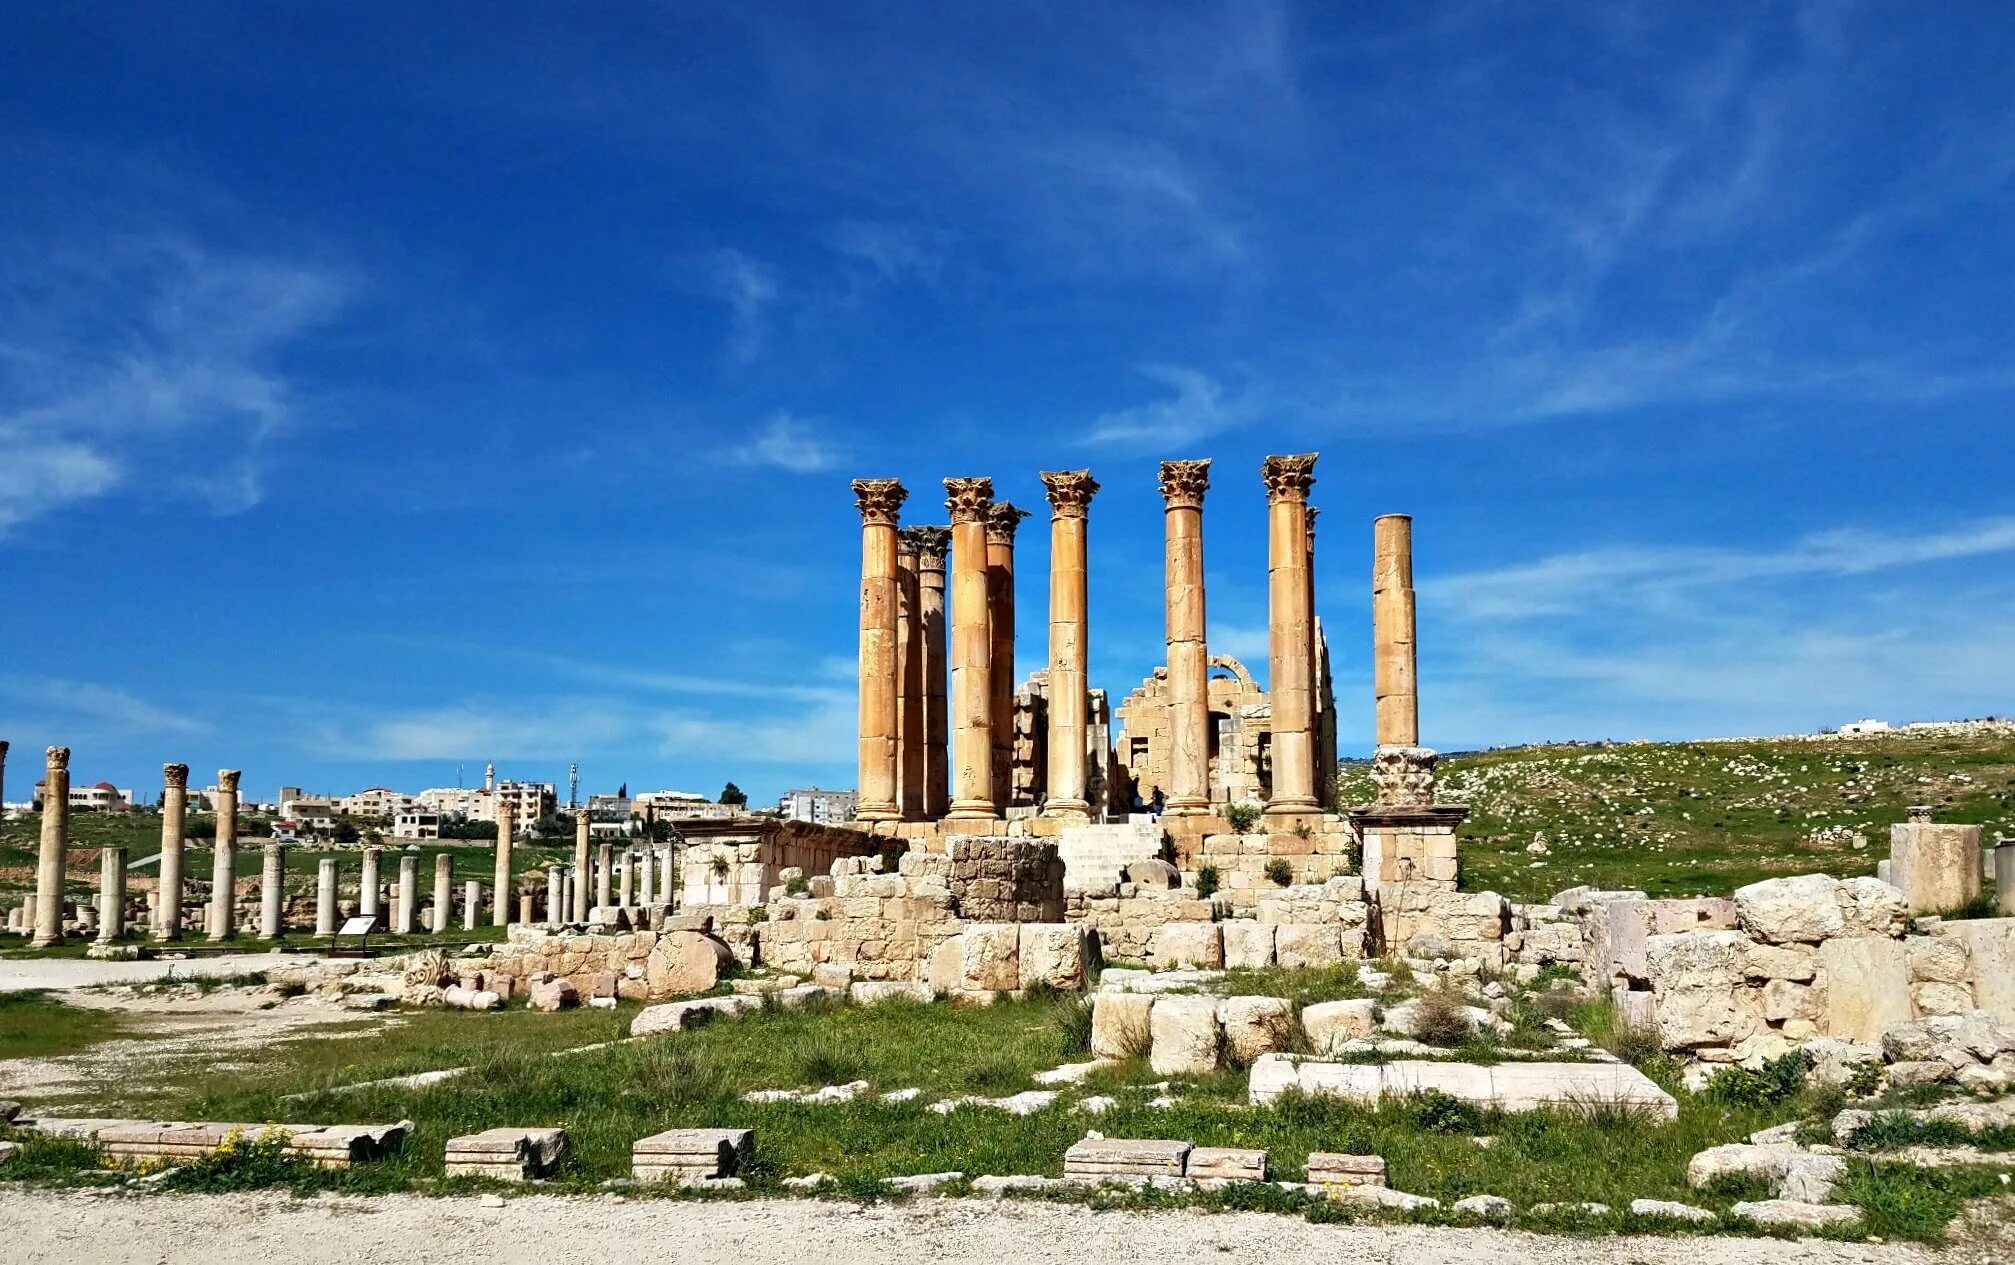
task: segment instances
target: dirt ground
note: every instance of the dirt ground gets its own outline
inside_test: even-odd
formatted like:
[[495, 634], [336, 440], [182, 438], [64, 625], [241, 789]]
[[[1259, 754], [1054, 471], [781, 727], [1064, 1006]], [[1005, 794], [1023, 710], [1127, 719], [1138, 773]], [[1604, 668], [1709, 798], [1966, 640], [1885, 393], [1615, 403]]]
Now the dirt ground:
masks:
[[1325, 1226], [1264, 1214], [1092, 1212], [1072, 1206], [951, 1200], [868, 1207], [806, 1200], [695, 1203], [529, 1195], [487, 1208], [478, 1198], [222, 1196], [152, 1196], [16, 1191], [0, 1196], [0, 1225], [24, 1265], [78, 1265], [82, 1262], [213, 1265], [220, 1261], [268, 1260], [300, 1265], [377, 1260], [545, 1265], [557, 1259], [627, 1260], [643, 1246], [689, 1265], [762, 1265], [767, 1262], [941, 1262], [953, 1265], [1097, 1263], [1101, 1265], [1163, 1265], [1186, 1261], [1367, 1261], [1393, 1265], [1697, 1265], [1703, 1260], [1781, 1265], [1913, 1265], [1937, 1261], [2005, 1261], [2011, 1240], [1971, 1241], [1938, 1252], [1914, 1246], [1741, 1239], [1543, 1237], [1510, 1232], [1394, 1226]]
[[215, 978], [258, 974], [278, 966], [310, 964], [321, 959], [299, 955], [271, 953], [123, 962], [68, 958], [35, 958], [0, 961], [0, 991], [39, 989], [62, 990], [204, 977]]

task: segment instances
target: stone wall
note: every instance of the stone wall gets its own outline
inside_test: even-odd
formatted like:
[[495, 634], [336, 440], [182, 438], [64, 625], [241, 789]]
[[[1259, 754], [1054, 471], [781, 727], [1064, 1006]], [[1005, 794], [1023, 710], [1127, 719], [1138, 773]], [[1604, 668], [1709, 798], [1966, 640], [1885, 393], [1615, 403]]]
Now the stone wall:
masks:
[[836, 860], [873, 854], [890, 845], [888, 840], [864, 832], [804, 822], [754, 817], [682, 821], [676, 824], [684, 841], [679, 860], [681, 887], [678, 904], [685, 908], [761, 904], [784, 870], [795, 869], [807, 874], [828, 874]]
[[526, 995], [533, 981], [549, 976], [569, 981], [580, 998], [611, 997], [651, 1002], [708, 991], [735, 959], [728, 945], [713, 933], [712, 920], [702, 915], [678, 918], [662, 932], [643, 930], [618, 934], [552, 932], [526, 924], [512, 924], [505, 941], [483, 956], [452, 960], [449, 968], [463, 988], [496, 993], [503, 998]]
[[947, 841], [947, 881], [960, 917], [981, 922], [1059, 922], [1064, 916], [1064, 866], [1054, 842], [1023, 838], [995, 837], [955, 837]]

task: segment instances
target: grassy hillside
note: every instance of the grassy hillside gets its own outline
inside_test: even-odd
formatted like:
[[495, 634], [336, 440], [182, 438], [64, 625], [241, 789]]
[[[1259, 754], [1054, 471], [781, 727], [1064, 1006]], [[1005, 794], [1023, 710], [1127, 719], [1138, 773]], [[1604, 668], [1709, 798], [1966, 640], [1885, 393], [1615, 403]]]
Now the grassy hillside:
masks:
[[[1842, 876], [1870, 873], [1888, 853], [1889, 828], [1910, 804], [1931, 804], [1939, 820], [1982, 824], [1984, 844], [2015, 836], [2015, 733], [1974, 735], [1882, 735], [1848, 738], [1518, 748], [1450, 758], [1441, 763], [1443, 798], [1470, 804], [1473, 813], [1462, 830], [1463, 886], [1533, 901], [1580, 883], [1644, 890], [1655, 896], [1726, 894], [1738, 885], [1777, 875], [1820, 871]], [[1372, 794], [1367, 766], [1345, 765], [1341, 779], [1345, 803], [1367, 802]], [[1527, 851], [1537, 841], [1545, 853]]]

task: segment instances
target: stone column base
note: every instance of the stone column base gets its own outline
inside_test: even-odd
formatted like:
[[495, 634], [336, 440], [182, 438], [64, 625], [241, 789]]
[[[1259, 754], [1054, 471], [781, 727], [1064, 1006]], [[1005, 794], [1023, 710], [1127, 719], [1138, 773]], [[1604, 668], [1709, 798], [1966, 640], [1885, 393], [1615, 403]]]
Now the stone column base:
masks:
[[1349, 816], [1362, 842], [1362, 872], [1367, 883], [1379, 889], [1391, 886], [1428, 886], [1454, 890], [1459, 876], [1456, 829], [1467, 816], [1468, 808], [1458, 805], [1438, 805], [1423, 807], [1372, 805], [1352, 809]]

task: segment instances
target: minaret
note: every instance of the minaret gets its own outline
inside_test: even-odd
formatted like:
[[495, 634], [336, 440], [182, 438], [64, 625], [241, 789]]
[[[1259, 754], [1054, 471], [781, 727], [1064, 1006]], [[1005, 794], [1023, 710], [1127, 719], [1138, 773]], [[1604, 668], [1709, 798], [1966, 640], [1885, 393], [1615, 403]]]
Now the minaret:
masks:
[[496, 779], [494, 762], [486, 763], [484, 788], [485, 792], [494, 792], [496, 788]]

